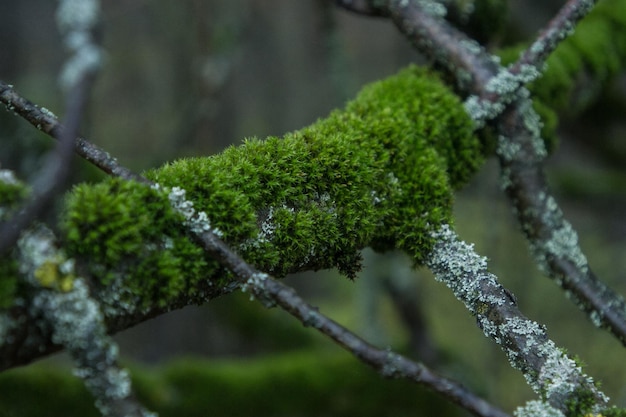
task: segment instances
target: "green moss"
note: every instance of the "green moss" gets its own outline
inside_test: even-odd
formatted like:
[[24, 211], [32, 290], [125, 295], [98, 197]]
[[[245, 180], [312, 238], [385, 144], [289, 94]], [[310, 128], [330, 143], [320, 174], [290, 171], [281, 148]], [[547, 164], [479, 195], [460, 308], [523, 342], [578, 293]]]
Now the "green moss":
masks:
[[[5, 170], [0, 170], [0, 222], [9, 220], [15, 211], [26, 198], [29, 191], [28, 187], [23, 183], [14, 177], [11, 171]], [[12, 305], [17, 290], [18, 282], [18, 264], [11, 251], [0, 256], [0, 309], [5, 309]]]
[[566, 402], [567, 411], [567, 415], [574, 417], [588, 415], [586, 414], [590, 413], [597, 401], [596, 395], [590, 390], [586, 390], [579, 388], [573, 394]]
[[180, 226], [182, 218], [171, 209], [166, 196], [144, 185], [114, 179], [94, 185], [84, 184], [76, 187], [66, 201], [66, 209], [62, 223], [67, 253], [84, 261], [89, 273], [98, 279], [102, 285], [108, 285], [122, 277], [124, 286], [128, 289], [126, 302], [138, 302], [143, 306], [155, 304], [162, 305], [185, 292], [194, 291], [194, 286], [211, 268], [201, 249], [192, 243], [183, 233]]
[[626, 408], [621, 408], [613, 407], [611, 408], [603, 411], [600, 415], [600, 416], [605, 417], [626, 417]]
[[0, 257], [0, 310], [8, 308], [12, 306], [17, 289], [18, 265], [16, 260], [9, 256]]
[[[435, 75], [412, 66], [389, 79], [369, 85], [343, 110], [334, 112], [310, 126], [287, 134], [283, 138], [251, 139], [216, 156], [178, 160], [146, 173], [147, 177], [165, 187], [182, 187], [196, 209], [207, 212], [213, 228], [248, 261], [260, 269], [276, 276], [307, 269], [337, 268], [348, 277], [354, 277], [360, 266], [360, 249], [370, 245], [382, 250], [398, 247], [409, 253], [419, 264], [432, 245], [429, 232], [443, 223], [451, 222], [452, 191], [466, 182], [483, 161], [483, 146], [472, 133], [472, 125], [460, 102]], [[79, 186], [69, 198], [65, 226], [69, 252], [96, 263], [91, 272], [100, 276], [105, 285], [121, 273], [134, 274], [133, 285], [148, 289], [154, 299], [167, 298], [185, 291], [198, 279], [207, 262], [185, 237], [180, 225], [181, 219], [172, 213], [165, 195], [140, 185], [111, 180], [100, 184]]]

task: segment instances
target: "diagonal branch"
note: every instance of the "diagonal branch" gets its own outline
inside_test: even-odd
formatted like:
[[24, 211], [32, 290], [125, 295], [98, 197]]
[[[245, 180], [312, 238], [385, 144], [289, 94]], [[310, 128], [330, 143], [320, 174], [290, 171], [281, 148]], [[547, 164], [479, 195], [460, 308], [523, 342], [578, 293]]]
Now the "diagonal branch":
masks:
[[443, 70], [455, 81], [460, 92], [465, 94], [480, 90], [498, 71], [498, 63], [482, 46], [462, 32], [451, 25], [442, 18], [427, 11], [419, 1], [387, 0], [387, 6], [392, 20], [398, 28], [419, 51], [431, 59], [437, 68]]
[[574, 26], [581, 20], [591, 11], [598, 0], [569, 0], [559, 11], [557, 14], [539, 34], [532, 44], [522, 54], [516, 63], [509, 68], [509, 71], [514, 74], [519, 74], [524, 66], [533, 66], [538, 69], [543, 68], [545, 62], [552, 52], [557, 48], [560, 43], [574, 32]]
[[251, 270], [247, 270], [242, 278], [249, 277], [245, 285], [250, 287], [250, 291], [264, 304], [269, 307], [275, 304], [281, 307], [308, 327], [312, 327], [328, 337], [385, 377], [396, 379], [406, 379], [428, 387], [438, 393], [477, 416], [504, 417], [509, 415], [474, 394], [456, 382], [442, 377], [421, 363], [413, 361], [388, 349], [384, 350], [376, 348], [321, 313], [314, 307], [308, 304], [291, 288], [261, 273]]
[[[13, 111], [39, 130], [58, 140], [60, 140], [67, 135], [68, 127], [62, 124], [53, 112], [43, 107], [39, 107], [23, 97], [19, 93], [14, 90], [12, 86], [0, 80], [0, 101], [6, 106], [8, 110]], [[107, 174], [116, 177], [145, 183], [145, 179], [118, 163], [117, 159], [113, 157], [107, 152], [90, 142], [75, 134], [73, 144], [74, 148], [74, 152]]]
[[456, 234], [445, 224], [435, 235], [438, 241], [426, 265], [433, 271], [436, 279], [446, 284], [475, 317], [480, 328], [504, 350], [512, 366], [521, 371], [533, 390], [552, 406], [566, 414], [571, 406], [580, 400], [582, 392], [592, 399], [594, 405], [600, 408], [606, 405], [608, 399], [595, 385], [592, 379], [584, 374], [581, 368], [549, 339], [543, 326], [525, 317], [518, 309], [514, 297], [498, 283], [496, 277], [487, 270], [486, 260], [475, 253], [472, 246], [460, 241]]

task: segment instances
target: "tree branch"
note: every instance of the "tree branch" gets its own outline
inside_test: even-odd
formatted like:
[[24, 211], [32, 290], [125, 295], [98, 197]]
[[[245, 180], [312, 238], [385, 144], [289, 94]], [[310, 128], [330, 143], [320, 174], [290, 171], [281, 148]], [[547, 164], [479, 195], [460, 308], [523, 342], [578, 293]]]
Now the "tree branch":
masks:
[[519, 310], [512, 294], [498, 283], [496, 277], [488, 272], [485, 259], [475, 253], [472, 246], [460, 241], [454, 232], [447, 226], [443, 226], [436, 234], [438, 241], [426, 265], [434, 272], [436, 279], [445, 283], [476, 318], [480, 328], [504, 350], [512, 366], [521, 371], [533, 390], [552, 406], [566, 414], [573, 401], [578, 401], [581, 392], [588, 393], [597, 408], [604, 408], [608, 399], [594, 384], [592, 379], [585, 375], [577, 364], [566, 356], [547, 336], [544, 328], [537, 323], [525, 317]]
[[544, 67], [545, 62], [550, 55], [559, 45], [562, 41], [574, 33], [574, 26], [581, 20], [591, 11], [598, 0], [568, 0], [566, 4], [561, 8], [557, 14], [539, 34], [532, 44], [525, 50], [517, 61], [508, 70], [513, 74], [520, 74], [525, 66], [532, 66], [540, 70]]
[[[74, 139], [77, 135], [91, 88], [95, 78], [95, 72], [99, 64], [99, 56], [97, 61], [77, 69], [72, 70], [73, 79], [66, 82], [69, 90], [67, 97], [65, 128], [59, 129], [57, 138], [59, 142], [56, 148], [50, 154], [45, 165], [35, 180], [31, 199], [14, 217], [0, 224], [0, 255], [6, 251], [15, 244], [21, 232], [37, 218], [43, 210], [47, 208], [52, 200], [62, 189], [69, 176], [74, 145]], [[18, 96], [11, 94], [10, 88], [0, 81], [0, 95], [10, 111], [23, 107]], [[75, 53], [74, 60], [80, 63], [84, 48], [99, 50], [96, 46], [89, 43], [73, 47]], [[88, 33], [85, 37], [90, 38], [89, 32], [92, 28], [88, 26], [80, 30]], [[17, 103], [13, 100], [17, 98]]]
[[480, 90], [498, 71], [497, 61], [479, 44], [438, 16], [427, 12], [419, 1], [387, 0], [387, 6], [391, 17], [394, 23], [398, 28], [419, 51], [431, 59], [437, 68], [446, 72], [456, 84], [461, 93], [469, 93]]

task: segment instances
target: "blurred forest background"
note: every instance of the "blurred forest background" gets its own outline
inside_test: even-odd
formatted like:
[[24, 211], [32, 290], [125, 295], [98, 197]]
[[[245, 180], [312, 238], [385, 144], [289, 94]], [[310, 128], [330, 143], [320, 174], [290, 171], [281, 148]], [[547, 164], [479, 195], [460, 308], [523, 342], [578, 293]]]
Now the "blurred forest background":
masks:
[[[423, 60], [388, 20], [365, 18], [339, 10], [326, 0], [109, 0], [103, 2], [103, 42], [107, 55], [83, 128], [84, 135], [137, 172], [179, 157], [213, 154], [250, 136], [278, 135], [305, 126], [352, 98], [363, 84], [392, 74], [406, 64]], [[379, 346], [389, 346], [430, 363], [446, 375], [464, 382], [508, 411], [534, 396], [519, 373], [513, 371], [497, 346], [485, 338], [463, 306], [425, 271], [413, 271], [401, 256], [366, 254], [366, 268], [357, 282], [350, 282], [331, 271], [287, 277], [311, 304]], [[181, 358], [206, 358], [210, 366], [231, 368], [244, 383], [253, 369], [280, 367], [277, 363], [306, 364], [335, 371], [337, 387], [344, 380], [371, 378], [370, 371], [332, 344], [278, 310], [266, 310], [243, 294], [232, 294], [200, 307], [190, 307], [158, 318], [116, 336], [123, 358], [129, 365], [150, 371]], [[548, 163], [549, 179], [566, 213], [580, 235], [582, 246], [598, 276], [619, 292], [626, 293], [626, 82], [622, 77], [604, 93], [601, 102], [573, 119], [561, 121], [559, 147]], [[616, 404], [626, 407], [625, 353], [620, 343], [595, 328], [534, 265], [500, 189], [497, 163], [493, 159], [459, 196], [456, 203], [457, 227], [463, 240], [474, 242], [479, 253], [490, 258], [491, 269], [516, 296], [522, 312], [546, 326], [552, 339], [588, 364], [587, 372], [599, 381]], [[65, 58], [54, 21], [56, 2], [45, 0], [1, 0], [0, 5], [0, 78], [10, 83], [27, 98], [60, 114], [63, 104], [56, 77]], [[35, 172], [52, 141], [9, 112], [0, 112], [0, 164], [16, 171], [25, 179]], [[540, 0], [511, 1], [508, 20], [494, 47], [530, 38], [563, 2]], [[78, 160], [73, 181], [97, 181], [102, 175]], [[61, 354], [26, 370], [33, 373], [68, 364]], [[375, 382], [405, 393], [420, 389], [403, 382]], [[399, 307], [397, 290], [412, 297], [415, 305]], [[311, 389], [305, 378], [290, 382], [291, 389]], [[340, 373], [336, 358], [351, 364]], [[24, 371], [8, 371], [7, 378]]]

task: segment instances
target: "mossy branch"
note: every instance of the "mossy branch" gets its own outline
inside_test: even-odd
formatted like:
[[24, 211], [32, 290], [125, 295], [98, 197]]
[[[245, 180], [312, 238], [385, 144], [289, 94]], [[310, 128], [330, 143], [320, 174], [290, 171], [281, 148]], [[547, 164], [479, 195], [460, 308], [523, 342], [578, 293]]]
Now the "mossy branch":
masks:
[[147, 178], [165, 188], [165, 193], [139, 184], [113, 179], [99, 184], [78, 186], [66, 201], [67, 209], [63, 223], [67, 250], [73, 256], [87, 261], [88, 273], [107, 286], [122, 277], [132, 290], [128, 303], [146, 306], [167, 304], [171, 299], [196, 290], [198, 281], [220, 274], [219, 266], [187, 238], [180, 215], [169, 206], [179, 187], [196, 210], [208, 214], [212, 230], [256, 268], [279, 277], [297, 271], [335, 268], [352, 279], [359, 268], [359, 250], [367, 246], [383, 250], [398, 248], [408, 252], [418, 265], [433, 244], [428, 235], [440, 225], [451, 221], [452, 192], [469, 178], [482, 162], [483, 149], [459, 100], [432, 74], [412, 66], [389, 79], [368, 86], [342, 111], [338, 111], [308, 127], [288, 134], [281, 138], [251, 139], [214, 157], [184, 159], [145, 173]]
[[[396, 246], [412, 254], [416, 263], [421, 263], [433, 242], [427, 232], [450, 220], [452, 187], [461, 185], [477, 169], [483, 157], [481, 143], [472, 133], [472, 126], [459, 100], [431, 73], [411, 67], [397, 76], [368, 87], [343, 111], [339, 111], [305, 129], [286, 135], [283, 139], [251, 140], [216, 157], [180, 161], [145, 174], [156, 182], [153, 187], [113, 178], [100, 184], [78, 186], [66, 201], [63, 245], [68, 254], [78, 260], [80, 274], [92, 278], [91, 291], [107, 316], [149, 315], [153, 307], [168, 308], [182, 298], [192, 301], [232, 287], [231, 280], [238, 280], [268, 306], [278, 304], [309, 325], [314, 326], [387, 376], [408, 378], [426, 385], [483, 416], [507, 416], [453, 382], [440, 377], [424, 366], [387, 351], [376, 349], [308, 306], [289, 289], [260, 272], [220, 245], [219, 234], [262, 269], [280, 275], [300, 269], [337, 267], [351, 278], [358, 267], [358, 250], [369, 244], [385, 250]], [[217, 262], [206, 255], [224, 252]], [[231, 276], [226, 276], [220, 265], [226, 266]], [[203, 208], [212, 214], [210, 222]]]
[[[494, 106], [487, 108], [479, 103], [472, 122], [464, 111], [473, 108], [469, 99], [465, 108], [434, 74], [413, 68], [365, 89], [347, 108], [283, 138], [253, 139], [216, 157], [182, 160], [145, 174], [156, 186], [111, 179], [100, 184], [78, 186], [68, 198], [61, 242], [69, 255], [77, 259], [108, 317], [146, 316], [172, 307], [183, 300], [202, 300], [232, 289], [242, 282], [267, 306], [279, 304], [307, 324], [317, 327], [364, 359], [371, 353], [370, 363], [393, 376], [407, 376], [411, 367], [395, 355], [386, 355], [362, 344], [344, 329], [338, 329], [328, 320], [259, 269], [280, 277], [294, 271], [335, 267], [352, 279], [359, 267], [359, 250], [368, 245], [380, 250], [398, 248], [408, 253], [416, 264], [427, 263], [463, 299], [488, 335], [504, 344], [509, 356], [553, 410], [563, 410], [580, 396], [597, 406], [604, 404], [605, 398], [580, 371], [546, 339], [541, 329], [523, 320], [507, 293], [484, 270], [458, 270], [464, 252], [449, 229], [452, 194], [480, 166], [485, 146], [473, 133], [475, 122], [495, 117], [501, 138], [498, 153], [516, 206], [524, 192], [542, 196], [521, 219], [523, 227], [532, 219], [556, 226], [560, 241], [527, 233], [553, 276], [562, 262], [586, 273], [587, 267], [574, 238], [545, 189], [540, 168], [544, 151], [536, 117], [523, 86], [540, 72], [503, 70], [494, 58], [469, 39], [461, 37], [458, 46], [450, 46], [460, 38], [437, 14], [425, 12], [417, 2], [389, 1], [389, 16], [402, 23], [419, 22], [422, 26], [415, 32], [429, 41], [417, 44], [440, 49], [430, 54], [453, 73], [462, 92], [495, 94]], [[58, 268], [47, 262], [31, 275], [55, 291], [72, 292], [66, 280], [57, 279]], [[16, 279], [2, 290], [5, 303], [25, 297]], [[6, 335], [15, 330], [5, 314], [0, 320], [0, 333]], [[532, 169], [531, 183], [519, 183], [520, 167]], [[0, 84], [0, 97], [15, 96], [9, 87]], [[552, 381], [556, 375], [565, 377], [566, 391]], [[60, 127], [38, 114], [51, 132]], [[243, 262], [218, 236], [255, 266]], [[6, 261], [8, 274], [16, 273], [13, 260]], [[425, 373], [420, 366], [414, 372], [422, 383]], [[472, 288], [475, 282], [490, 284], [490, 288]], [[587, 402], [576, 410], [592, 409]], [[610, 302], [616, 296], [608, 291]]]

